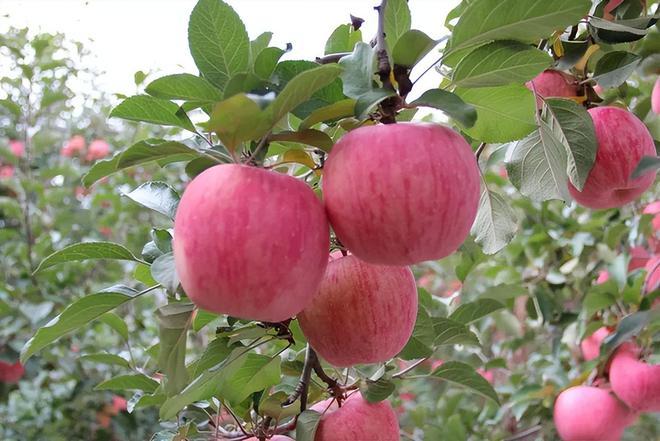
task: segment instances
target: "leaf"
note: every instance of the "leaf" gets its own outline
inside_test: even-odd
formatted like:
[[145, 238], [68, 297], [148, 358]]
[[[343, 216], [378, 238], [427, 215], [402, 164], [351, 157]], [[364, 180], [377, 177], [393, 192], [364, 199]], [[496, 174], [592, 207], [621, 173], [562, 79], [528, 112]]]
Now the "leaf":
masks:
[[73, 261], [82, 261], [92, 259], [105, 259], [122, 260], [139, 261], [139, 259], [130, 251], [121, 245], [109, 242], [84, 242], [70, 245], [49, 255], [42, 261], [34, 272], [35, 274], [43, 270], [58, 264]]
[[463, 324], [447, 318], [433, 318], [433, 328], [435, 333], [434, 346], [459, 344], [479, 346], [480, 344], [476, 335]]
[[486, 398], [493, 400], [496, 404], [500, 404], [498, 397], [491, 385], [468, 364], [456, 361], [448, 361], [439, 366], [431, 375], [442, 379], [454, 384], [465, 387]]
[[615, 331], [604, 339], [600, 349], [600, 354], [606, 359], [614, 352], [616, 348], [638, 334], [647, 324], [652, 323], [660, 319], [660, 310], [655, 309], [640, 311], [626, 316], [620, 321]]
[[109, 116], [133, 121], [144, 122], [167, 126], [174, 126], [183, 128], [190, 131], [195, 131], [194, 126], [185, 113], [180, 110], [179, 106], [171, 101], [146, 95], [138, 95], [136, 96], [128, 97], [113, 109]]
[[247, 70], [250, 53], [250, 42], [244, 25], [237, 13], [231, 7], [221, 0], [199, 0], [191, 13], [188, 28], [188, 40], [191, 54], [197, 67], [204, 77], [221, 90], [223, 90], [227, 82], [233, 75]]
[[130, 365], [127, 360], [119, 356], [114, 354], [106, 353], [100, 352], [102, 353], [88, 354], [83, 355], [78, 359], [81, 361], [89, 361], [98, 364], [102, 364], [119, 366], [130, 370]]
[[[616, 297], [611, 293], [605, 292], [601, 289], [592, 289], [587, 294], [584, 299], [582, 306], [585, 316], [589, 317], [596, 312], [611, 306], [616, 302]], [[598, 285], [593, 288], [599, 288], [604, 285]]]
[[279, 357], [270, 357], [251, 353], [240, 368], [232, 375], [222, 379], [219, 386], [221, 391], [220, 395], [229, 402], [237, 405], [254, 392], [262, 390], [279, 383], [281, 375], [280, 366], [281, 361]]
[[162, 77], [155, 80], [146, 86], [145, 92], [152, 96], [169, 100], [173, 99], [206, 102], [213, 102], [222, 100], [222, 92], [203, 78], [192, 74], [182, 73]]
[[546, 99], [545, 103], [548, 121], [553, 127], [558, 137], [566, 149], [567, 157], [567, 173], [570, 180], [577, 189], [582, 191], [584, 184], [595, 161], [598, 146], [593, 121], [584, 107], [571, 100], [561, 99]]
[[297, 75], [290, 80], [276, 98], [274, 102], [267, 108], [271, 116], [270, 120], [272, 125], [284, 117], [287, 113], [293, 110], [300, 105], [311, 98], [315, 92], [331, 83], [340, 75], [342, 68], [336, 65], [330, 64], [307, 70]]
[[214, 320], [219, 318], [219, 315], [205, 310], [199, 309], [196, 314], [194, 318], [192, 327], [194, 332], [198, 332], [208, 324]]
[[375, 51], [368, 43], [360, 42], [355, 45], [353, 52], [349, 55], [345, 56], [339, 60], [339, 64], [344, 69], [341, 75], [344, 95], [357, 99], [362, 95], [370, 91], [374, 88], [373, 84], [375, 68]]
[[642, 60], [642, 57], [633, 53], [622, 51], [607, 52], [603, 57], [599, 59], [596, 65], [592, 79], [596, 80], [599, 85], [604, 88], [610, 88], [617, 87], [624, 83], [628, 77], [632, 74]]
[[495, 254], [503, 248], [513, 239], [518, 228], [516, 216], [510, 204], [499, 194], [488, 189], [485, 184], [482, 185], [478, 211], [471, 232], [476, 242], [480, 244], [485, 254]]
[[366, 379], [366, 380], [360, 383], [360, 390], [363, 397], [370, 403], [376, 403], [387, 399], [396, 389], [394, 382], [386, 378], [382, 377], [377, 380]]
[[547, 53], [528, 45], [513, 41], [498, 41], [478, 47], [459, 62], [452, 74], [452, 82], [458, 87], [470, 88], [475, 87], [489, 87], [505, 85], [512, 83], [523, 83], [532, 79], [551, 65], [552, 59]]
[[431, 347], [436, 336], [432, 320], [425, 308], [419, 307], [417, 313], [416, 322], [411, 337], [405, 346], [397, 356], [405, 360], [409, 360], [427, 357], [431, 355], [433, 351]]
[[177, 192], [165, 182], [152, 181], [144, 183], [132, 191], [124, 194], [127, 197], [141, 205], [169, 217], [170, 219], [174, 219], [180, 198]]
[[151, 273], [153, 278], [169, 292], [172, 293], [176, 292], [179, 285], [179, 280], [176, 271], [173, 253], [171, 252], [163, 254], [154, 260], [151, 266]]
[[295, 142], [311, 146], [317, 147], [327, 152], [329, 152], [335, 142], [325, 133], [321, 131], [313, 129], [303, 129], [298, 131], [284, 131], [269, 136], [269, 141], [282, 141]]
[[138, 390], [147, 393], [153, 393], [160, 383], [142, 374], [128, 374], [114, 377], [99, 384], [93, 390], [113, 390], [117, 391], [132, 390]]
[[158, 368], [165, 376], [163, 383], [166, 396], [172, 396], [184, 389], [189, 380], [188, 373], [185, 368], [185, 362], [187, 338], [187, 333], [192, 321], [192, 312], [195, 307], [191, 304], [183, 304], [171, 303], [158, 309], [156, 313], [159, 324], [159, 336], [160, 344], [158, 360]]
[[408, 0], [388, 0], [384, 13], [384, 29], [387, 46], [391, 51], [395, 47], [400, 37], [411, 28], [411, 16], [407, 1]]
[[454, 52], [459, 49], [494, 40], [516, 40], [524, 42], [532, 42], [548, 37], [556, 31], [561, 30], [575, 24], [590, 12], [591, 0], [480, 0], [469, 3], [453, 30], [450, 51]]
[[20, 117], [22, 113], [21, 107], [10, 99], [0, 99], [0, 107], [3, 107], [15, 116], [15, 117], [20, 118]]
[[410, 103], [411, 106], [421, 106], [432, 107], [441, 110], [449, 116], [457, 121], [464, 127], [472, 127], [477, 119], [477, 112], [473, 106], [465, 102], [456, 94], [440, 89], [431, 89], [426, 91], [417, 99]]
[[636, 179], [640, 177], [649, 172], [656, 171], [660, 168], [660, 158], [656, 156], [643, 156], [636, 167], [631, 176], [632, 179]]
[[474, 241], [470, 235], [459, 248], [460, 254], [460, 260], [455, 269], [455, 273], [458, 279], [463, 283], [473, 268], [484, 260], [486, 257], [481, 248]]
[[26, 343], [21, 352], [21, 362], [24, 363], [34, 354], [63, 336], [88, 324], [102, 315], [131, 300], [137, 292], [126, 287], [116, 286], [82, 298], [70, 304], [60, 314], [38, 330], [30, 340]]
[[263, 50], [267, 48], [270, 43], [272, 39], [273, 33], [271, 32], [264, 32], [254, 39], [255, 40], [250, 41], [250, 64], [253, 64], [257, 57]]
[[413, 67], [436, 46], [437, 42], [423, 32], [418, 30], [408, 30], [399, 37], [392, 51], [392, 59], [394, 64], [409, 67]]
[[632, 19], [611, 21], [595, 17], [590, 17], [588, 24], [588, 28], [589, 32], [597, 42], [610, 44], [617, 43], [632, 42], [642, 39], [650, 31], [647, 29], [656, 24], [658, 18], [658, 14], [652, 16], [640, 17]]
[[462, 304], [448, 317], [450, 319], [463, 324], [468, 324], [478, 320], [496, 311], [505, 307], [505, 306], [502, 302], [489, 298], [481, 298], [471, 302]]
[[515, 84], [505, 86], [469, 89], [456, 89], [455, 93], [466, 103], [471, 105], [476, 109], [477, 117], [476, 124], [464, 130], [468, 135], [480, 141], [491, 143], [502, 143], [520, 139], [532, 132], [536, 127], [534, 118], [536, 110], [535, 100], [532, 92], [522, 85]]
[[371, 111], [382, 101], [392, 96], [395, 96], [395, 92], [391, 90], [380, 88], [373, 89], [359, 96], [355, 104], [354, 111], [357, 118], [361, 120], [366, 119]]
[[334, 121], [338, 119], [354, 115], [355, 99], [347, 99], [341, 100], [315, 110], [301, 122], [299, 128], [301, 130], [307, 129], [322, 121], [326, 123]]
[[[229, 338], [225, 337], [218, 337], [210, 342], [200, 358], [188, 366], [188, 370], [194, 379], [204, 372], [220, 364], [229, 357], [233, 350], [240, 346], [234, 345], [229, 345]], [[202, 311], [198, 309], [198, 315]]]
[[490, 287], [479, 297], [484, 298], [489, 298], [504, 301], [512, 298], [522, 296], [530, 294], [525, 287], [521, 285], [511, 284], [500, 284], [495, 286]]
[[256, 76], [264, 80], [268, 80], [273, 72], [278, 62], [285, 52], [285, 50], [275, 47], [269, 47], [262, 50], [258, 55], [254, 63], [253, 69]]
[[348, 24], [342, 24], [335, 29], [325, 43], [324, 55], [347, 52], [351, 52], [354, 48], [355, 44], [362, 41], [362, 34], [360, 30], [354, 30], [352, 25]]
[[[114, 313], [110, 312], [102, 315], [99, 319], [100, 322], [104, 323], [109, 326], [119, 334], [124, 340], [128, 340], [128, 328], [124, 320]], [[156, 285], [155, 281], [148, 286]], [[146, 266], [142, 264], [138, 264], [138, 266]]]
[[245, 141], [258, 139], [266, 133], [269, 127], [269, 121], [266, 114], [262, 111], [257, 103], [244, 94], [237, 94], [228, 99], [218, 103], [214, 107], [209, 121], [206, 125], [207, 129], [215, 132], [229, 151], [236, 151], [238, 146]]

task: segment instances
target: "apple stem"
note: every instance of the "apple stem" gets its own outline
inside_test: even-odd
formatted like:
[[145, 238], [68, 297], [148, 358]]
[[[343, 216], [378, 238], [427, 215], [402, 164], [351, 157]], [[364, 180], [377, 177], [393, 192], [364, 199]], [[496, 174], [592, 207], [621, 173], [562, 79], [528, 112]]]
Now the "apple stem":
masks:
[[411, 371], [425, 361], [428, 360], [428, 356], [424, 358], [420, 359], [413, 363], [409, 366], [398, 372], [392, 375], [392, 378], [401, 378], [407, 373]]

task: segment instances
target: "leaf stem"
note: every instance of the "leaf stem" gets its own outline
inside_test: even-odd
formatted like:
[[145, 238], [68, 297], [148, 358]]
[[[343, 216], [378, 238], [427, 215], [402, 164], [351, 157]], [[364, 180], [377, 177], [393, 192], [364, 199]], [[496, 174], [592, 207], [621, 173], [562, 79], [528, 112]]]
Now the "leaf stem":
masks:
[[428, 360], [428, 356], [424, 358], [420, 359], [413, 363], [409, 366], [398, 372], [392, 375], [392, 378], [401, 378], [407, 373], [411, 371], [427, 360]]

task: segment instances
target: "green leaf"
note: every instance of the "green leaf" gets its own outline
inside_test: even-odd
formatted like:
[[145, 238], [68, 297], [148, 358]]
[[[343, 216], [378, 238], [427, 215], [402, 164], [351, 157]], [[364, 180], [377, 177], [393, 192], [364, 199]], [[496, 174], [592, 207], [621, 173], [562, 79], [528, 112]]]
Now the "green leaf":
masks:
[[159, 385], [159, 383], [145, 375], [141, 374], [128, 374], [114, 377], [99, 384], [93, 390], [112, 390], [116, 391], [133, 390], [138, 390], [147, 393], [153, 393]]
[[87, 354], [80, 356], [79, 361], [89, 361], [98, 364], [113, 365], [122, 367], [130, 370], [130, 365], [127, 360], [119, 356], [114, 354], [106, 353], [100, 352], [102, 353]]
[[362, 41], [362, 34], [360, 30], [354, 30], [351, 24], [341, 24], [332, 33], [326, 42], [324, 53], [324, 55], [347, 52], [351, 52], [354, 48], [355, 44]]
[[629, 76], [633, 73], [641, 61], [642, 57], [633, 53], [622, 51], [616, 51], [607, 53], [601, 57], [596, 65], [592, 79], [596, 80], [599, 85], [604, 88], [612, 88], [617, 87], [624, 83]]
[[320, 413], [312, 410], [304, 410], [298, 417], [295, 437], [296, 441], [314, 441], [317, 428], [322, 416]]
[[[192, 377], [196, 378], [204, 372], [218, 365], [224, 361], [229, 357], [233, 350], [240, 346], [229, 344], [229, 338], [225, 337], [218, 337], [209, 343], [201, 357], [197, 360], [188, 366], [188, 370]], [[198, 309], [198, 314], [204, 311]]]
[[151, 266], [151, 274], [154, 279], [165, 288], [169, 293], [175, 293], [179, 285], [179, 280], [176, 272], [173, 252], [163, 254], [154, 260]]
[[247, 70], [250, 53], [250, 42], [244, 25], [237, 13], [231, 7], [221, 0], [199, 0], [191, 13], [188, 28], [188, 40], [191, 54], [199, 70], [205, 78], [222, 91], [228, 81], [233, 75]]
[[658, 15], [621, 20], [611, 21], [596, 17], [590, 17], [588, 24], [589, 33], [593, 36], [596, 41], [600, 43], [607, 43], [611, 44], [637, 41], [643, 38], [649, 33], [649, 28], [657, 23]]
[[3, 107], [16, 117], [18, 118], [22, 115], [22, 111], [20, 106], [11, 100], [9, 99], [0, 99], [0, 107]]
[[156, 140], [143, 140], [136, 143], [121, 153], [117, 162], [117, 170], [122, 169], [155, 161], [165, 161], [172, 162], [173, 158], [183, 161], [199, 157], [201, 153], [179, 142], [174, 141]]
[[545, 103], [547, 115], [546, 120], [553, 127], [553, 131], [565, 147], [567, 155], [567, 173], [570, 180], [577, 189], [581, 191], [592, 167], [596, 159], [597, 143], [594, 124], [592, 119], [584, 107], [571, 100], [559, 99], [546, 99]]
[[361, 120], [366, 119], [368, 115], [379, 103], [388, 98], [395, 95], [394, 91], [387, 89], [380, 88], [376, 89], [373, 89], [359, 96], [355, 104], [354, 111], [357, 118]]
[[146, 95], [138, 95], [136, 96], [128, 97], [112, 110], [109, 116], [133, 121], [144, 122], [167, 126], [174, 126], [183, 128], [190, 131], [195, 131], [195, 129], [185, 112], [180, 111], [179, 106], [171, 101]]
[[407, 1], [408, 0], [388, 0], [384, 13], [384, 29], [387, 46], [390, 50], [392, 50], [402, 35], [411, 29], [411, 16]]
[[533, 42], [548, 37], [554, 32], [575, 24], [588, 14], [591, 7], [591, 0], [480, 0], [472, 2], [468, 5], [454, 29], [451, 41], [451, 52], [480, 43], [495, 40], [516, 40], [524, 42]]
[[431, 89], [426, 91], [417, 99], [409, 104], [413, 106], [424, 106], [436, 108], [442, 111], [465, 127], [472, 127], [477, 119], [477, 112], [474, 106], [468, 104], [456, 94], [440, 89]]
[[207, 129], [215, 132], [226, 147], [232, 151], [236, 151], [239, 145], [243, 142], [251, 140], [256, 140], [265, 134], [270, 126], [270, 121], [267, 114], [262, 111], [257, 103], [244, 94], [238, 94], [215, 105], [209, 121], [206, 125]]
[[317, 147], [327, 152], [329, 152], [335, 142], [325, 133], [321, 131], [313, 129], [303, 129], [299, 131], [285, 131], [270, 135], [268, 139], [271, 141], [283, 141], [294, 142], [316, 147]]
[[488, 189], [485, 184], [482, 185], [478, 211], [471, 232], [475, 241], [481, 245], [484, 253], [490, 255], [496, 253], [506, 246], [514, 237], [518, 228], [516, 216], [509, 202], [501, 195]]
[[468, 327], [461, 323], [451, 319], [438, 317], [439, 318], [433, 318], [433, 328], [435, 333], [434, 346], [459, 344], [479, 346], [480, 344], [477, 337]]
[[299, 127], [300, 130], [307, 129], [320, 122], [329, 123], [341, 118], [348, 117], [354, 115], [355, 100], [348, 98], [317, 109], [312, 112], [302, 121]]
[[436, 46], [437, 42], [423, 32], [418, 30], [408, 30], [399, 37], [392, 51], [392, 59], [394, 64], [409, 67], [413, 67]]
[[405, 346], [397, 356], [402, 359], [409, 360], [427, 357], [431, 355], [433, 351], [431, 347], [436, 336], [432, 320], [425, 308], [419, 307], [417, 313], [416, 322], [411, 337]]
[[463, 324], [468, 324], [478, 320], [492, 313], [505, 307], [503, 303], [494, 299], [488, 298], [481, 298], [471, 302], [462, 304], [448, 317], [450, 319]]
[[250, 64], [253, 64], [257, 57], [263, 50], [267, 48], [270, 43], [272, 39], [273, 33], [271, 32], [264, 32], [254, 39], [255, 40], [250, 41]]
[[165, 182], [154, 181], [145, 183], [141, 185], [132, 191], [124, 194], [127, 197], [141, 205], [171, 218], [174, 219], [180, 198], [177, 192]]
[[475, 87], [489, 87], [505, 85], [513, 83], [523, 83], [534, 78], [546, 68], [550, 66], [553, 60], [547, 53], [528, 45], [513, 41], [497, 41], [479, 47], [470, 53], [459, 62], [452, 74], [452, 81], [458, 87], [470, 88]]
[[373, 84], [375, 68], [375, 50], [367, 43], [360, 42], [355, 45], [353, 52], [349, 55], [345, 56], [339, 60], [339, 65], [343, 67], [344, 69], [341, 75], [344, 95], [357, 99], [362, 95], [370, 91], [374, 88]]
[[139, 261], [139, 259], [123, 246], [115, 243], [107, 242], [84, 242], [70, 245], [49, 255], [39, 265], [35, 271], [35, 274], [43, 270], [58, 264], [73, 261], [82, 261], [92, 259], [105, 259], [122, 260]]
[[[109, 326], [119, 334], [124, 340], [128, 340], [128, 328], [124, 320], [115, 313], [109, 312], [102, 315], [99, 319], [100, 322], [104, 323]], [[147, 286], [156, 285], [155, 281]], [[139, 266], [146, 266], [142, 264], [139, 264]]]
[[606, 359], [614, 352], [616, 348], [638, 334], [647, 324], [652, 323], [660, 319], [660, 310], [656, 309], [641, 311], [625, 316], [619, 323], [615, 332], [606, 337], [601, 345], [601, 350], [600, 354]]
[[269, 79], [275, 68], [279, 60], [285, 52], [285, 50], [275, 47], [269, 47], [262, 50], [255, 59], [253, 69], [256, 76], [264, 80]]
[[271, 116], [270, 120], [271, 124], [275, 124], [287, 114], [312, 97], [314, 93], [333, 82], [339, 76], [342, 71], [341, 66], [329, 64], [301, 72], [290, 80], [276, 98], [274, 102], [267, 108]]
[[159, 323], [159, 334], [160, 344], [158, 360], [158, 368], [165, 375], [164, 382], [164, 389], [167, 396], [172, 396], [184, 389], [189, 380], [188, 373], [185, 367], [185, 360], [187, 341], [187, 333], [192, 321], [192, 313], [195, 305], [189, 304], [172, 303], [159, 308], [156, 313]]
[[69, 97], [68, 95], [62, 92], [58, 91], [53, 91], [46, 89], [42, 97], [40, 105], [40, 109], [42, 111], [51, 105], [64, 100], [68, 99]]
[[382, 377], [376, 380], [367, 379], [360, 383], [360, 390], [363, 397], [370, 403], [374, 403], [382, 401], [388, 398], [396, 389], [394, 382], [386, 378]]
[[481, 248], [474, 241], [471, 236], [469, 236], [459, 248], [460, 254], [460, 260], [455, 269], [455, 273], [458, 279], [463, 283], [473, 268], [484, 260], [486, 257]]
[[498, 300], [503, 301], [516, 297], [527, 295], [530, 294], [525, 287], [521, 285], [511, 284], [500, 284], [495, 286], [490, 287], [479, 297], [484, 298], [489, 298]]
[[585, 316], [589, 317], [596, 312], [611, 306], [616, 302], [616, 298], [613, 294], [603, 290], [603, 285], [597, 285], [594, 289], [590, 290], [585, 297], [582, 306]]
[[499, 405], [500, 403], [497, 395], [491, 385], [468, 364], [456, 361], [449, 361], [438, 367], [431, 375], [457, 385], [465, 387], [484, 397], [492, 400]]
[[222, 379], [219, 386], [221, 391], [220, 395], [229, 402], [237, 405], [254, 392], [260, 391], [279, 383], [281, 375], [280, 366], [281, 361], [279, 357], [272, 357], [256, 354], [248, 354], [247, 358], [241, 367], [230, 376]]
[[212, 321], [219, 318], [219, 315], [205, 310], [199, 309], [196, 314], [194, 318], [192, 327], [195, 332], [199, 331]]
[[38, 330], [32, 338], [26, 343], [21, 352], [21, 362], [24, 363], [34, 354], [63, 336], [88, 324], [107, 312], [131, 300], [137, 292], [126, 287], [116, 286], [92, 295], [84, 297], [72, 303], [60, 314]]
[[145, 89], [148, 94], [157, 98], [206, 102], [214, 102], [222, 99], [222, 92], [205, 79], [195, 75], [184, 73], [165, 76], [152, 81]]
[[643, 156], [636, 167], [631, 176], [632, 179], [636, 179], [640, 177], [649, 172], [656, 171], [660, 168], [660, 158], [656, 156]]

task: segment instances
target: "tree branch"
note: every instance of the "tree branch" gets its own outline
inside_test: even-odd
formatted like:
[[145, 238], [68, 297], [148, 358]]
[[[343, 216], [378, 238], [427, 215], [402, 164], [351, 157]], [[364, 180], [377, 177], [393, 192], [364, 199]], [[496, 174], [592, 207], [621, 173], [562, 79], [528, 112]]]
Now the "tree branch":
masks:
[[487, 144], [484, 142], [482, 142], [479, 146], [475, 153], [475, 155], [477, 162], [478, 162], [481, 155]]
[[312, 372], [315, 363], [318, 363], [318, 358], [315, 352], [308, 343], [307, 346], [305, 360], [302, 373], [298, 384], [292, 394], [288, 396], [286, 401], [282, 403], [282, 408], [293, 404], [300, 396], [300, 412], [302, 412], [306, 409], [308, 390]]
[[351, 54], [351, 52], [343, 52], [339, 53], [336, 53], [330, 54], [320, 57], [316, 57], [315, 62], [321, 64], [327, 64], [336, 63], [343, 57]]

